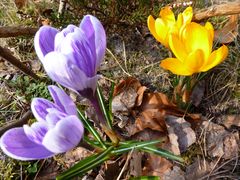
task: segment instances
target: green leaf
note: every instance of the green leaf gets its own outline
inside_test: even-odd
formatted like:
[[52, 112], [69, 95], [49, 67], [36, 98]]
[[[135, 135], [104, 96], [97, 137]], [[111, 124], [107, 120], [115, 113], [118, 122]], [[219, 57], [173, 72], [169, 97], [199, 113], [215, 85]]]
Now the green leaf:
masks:
[[112, 129], [112, 121], [109, 113], [105, 104], [105, 102], [100, 86], [97, 86], [97, 91], [96, 89], [97, 93], [98, 101], [102, 111], [107, 122], [108, 127], [111, 129]]
[[163, 157], [171, 160], [175, 160], [180, 162], [184, 162], [184, 159], [182, 157], [175, 155], [172, 153], [166, 150], [152, 146], [146, 146], [142, 148], [141, 149], [141, 150], [146, 152], [151, 153], [162, 156]]
[[91, 124], [88, 119], [84, 116], [80, 110], [78, 110], [78, 114], [83, 123], [85, 128], [89, 131], [100, 144], [102, 148], [106, 149], [107, 148], [105, 144], [101, 138], [99, 134]]
[[160, 180], [160, 177], [156, 176], [141, 176], [139, 177], [133, 177], [128, 180]]
[[154, 141], [138, 142], [134, 142], [127, 144], [120, 145], [120, 146], [112, 151], [112, 154], [117, 155], [119, 155], [132, 150], [133, 149], [140, 149], [146, 146], [148, 146], [160, 143], [162, 141], [160, 140], [152, 140]]
[[37, 164], [38, 166], [38, 161], [33, 164], [30, 164], [27, 168], [28, 173], [36, 173], [38, 169]]
[[112, 146], [110, 147], [102, 152], [102, 153], [95, 154], [88, 157], [79, 162], [75, 165], [64, 172], [56, 177], [57, 180], [64, 180], [71, 179], [74, 177], [78, 176], [82, 176], [87, 172], [92, 169], [98, 166], [107, 160], [111, 157], [111, 152], [114, 147]]

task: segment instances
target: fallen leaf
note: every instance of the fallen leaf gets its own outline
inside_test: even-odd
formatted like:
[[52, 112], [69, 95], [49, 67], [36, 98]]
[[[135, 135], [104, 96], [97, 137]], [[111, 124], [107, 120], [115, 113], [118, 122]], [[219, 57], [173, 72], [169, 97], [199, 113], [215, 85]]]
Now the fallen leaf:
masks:
[[181, 170], [181, 168], [177, 166], [173, 166], [173, 167], [172, 169], [167, 171], [162, 175], [161, 179], [164, 180], [185, 180], [185, 175], [184, 171]]
[[172, 148], [172, 152], [177, 155], [179, 155], [183, 152], [186, 151], [189, 146], [196, 142], [196, 135], [194, 131], [192, 130], [191, 125], [191, 124], [187, 122], [184, 118], [181, 118], [173, 116], [167, 116], [165, 120], [166, 122], [167, 127], [168, 135]]
[[230, 132], [226, 130], [225, 129], [223, 126], [210, 122], [204, 121], [203, 124], [203, 128], [205, 129], [206, 137], [206, 151], [210, 157], [222, 157], [225, 159], [230, 159], [236, 156], [239, 150], [239, 133], [237, 132]]
[[76, 163], [85, 158], [91, 155], [92, 153], [92, 152], [82, 147], [78, 147], [76, 148], [71, 150], [65, 153], [59, 160], [63, 162], [64, 162], [64, 164], [67, 168], [71, 167]]
[[18, 9], [20, 9], [24, 7], [27, 3], [27, 0], [15, 0], [15, 4]]
[[215, 160], [209, 161], [211, 162], [201, 159], [196, 159], [191, 165], [187, 166], [185, 175], [186, 180], [200, 179], [201, 177], [205, 176], [211, 172], [215, 167], [216, 163], [217, 160]]
[[170, 172], [173, 165], [170, 161], [157, 155], [151, 154], [150, 153], [147, 157], [145, 164], [143, 168], [142, 175], [145, 176], [159, 176], [160, 178], [164, 176], [164, 174]]
[[240, 127], [240, 116], [238, 115], [226, 115], [228, 116], [224, 116], [220, 119], [223, 119], [223, 125], [229, 129], [230, 128], [234, 126]]
[[129, 166], [130, 169], [129, 172], [130, 175], [136, 177], [141, 176], [142, 172], [142, 156], [143, 156], [141, 152], [135, 151], [133, 151]]
[[129, 114], [131, 111], [131, 109], [142, 104], [143, 95], [146, 89], [146, 87], [141, 85], [139, 81], [136, 78], [130, 77], [125, 80], [121, 80], [121, 82], [114, 88], [112, 104], [112, 111], [113, 113], [120, 112], [125, 114]]
[[229, 18], [228, 22], [226, 24], [222, 29], [216, 30], [214, 34], [214, 38], [217, 42], [222, 43], [230, 43], [234, 41], [238, 34], [238, 14], [234, 15], [230, 15]]
[[194, 87], [190, 96], [190, 100], [191, 102], [194, 106], [198, 107], [200, 103], [201, 102], [204, 95], [205, 89], [205, 84], [206, 84], [204, 80], [200, 81], [199, 81], [195, 87]]

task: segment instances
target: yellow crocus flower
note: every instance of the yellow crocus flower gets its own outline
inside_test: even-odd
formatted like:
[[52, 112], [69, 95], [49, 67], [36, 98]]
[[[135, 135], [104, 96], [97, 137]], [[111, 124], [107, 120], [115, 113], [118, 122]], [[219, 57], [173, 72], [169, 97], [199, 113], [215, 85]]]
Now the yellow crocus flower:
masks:
[[169, 34], [173, 31], [177, 31], [184, 25], [191, 22], [193, 14], [192, 9], [192, 7], [189, 7], [184, 10], [184, 12], [179, 14], [177, 20], [175, 18], [174, 14], [169, 6], [165, 7], [160, 11], [159, 17], [155, 20], [151, 15], [149, 16], [147, 21], [148, 27], [152, 35], [161, 43], [166, 47], [168, 48], [169, 46]]
[[223, 61], [227, 56], [228, 52], [228, 48], [224, 45], [212, 52], [212, 48], [214, 35], [214, 30], [212, 24], [208, 22], [203, 26], [197, 23], [192, 22], [182, 27], [179, 31], [179, 33], [172, 33], [169, 37], [169, 45], [176, 58], [169, 58], [162, 60], [160, 66], [170, 71], [175, 74], [188, 76], [194, 74], [194, 73], [205, 72], [214, 67]]

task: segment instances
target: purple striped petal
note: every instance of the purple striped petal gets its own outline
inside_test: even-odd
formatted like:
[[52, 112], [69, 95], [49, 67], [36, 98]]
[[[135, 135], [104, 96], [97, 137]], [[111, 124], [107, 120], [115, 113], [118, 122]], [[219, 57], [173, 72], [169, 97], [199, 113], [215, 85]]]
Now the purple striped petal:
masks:
[[[104, 29], [100, 21], [95, 17], [91, 15], [85, 15], [83, 19], [80, 24], [80, 28], [83, 30], [90, 42], [90, 44], [94, 44], [95, 45], [91, 47], [96, 49], [96, 67], [97, 69], [100, 65], [104, 57], [106, 49], [106, 34]], [[94, 36], [93, 34], [94, 32]]]
[[97, 75], [93, 77], [87, 77], [85, 73], [75, 65], [72, 61], [72, 56], [71, 54], [67, 55], [65, 55], [55, 52], [50, 52], [45, 58], [45, 60], [44, 67], [47, 73], [52, 80], [57, 82], [66, 87], [78, 92], [79, 91], [86, 89], [92, 89], [94, 93], [96, 88], [98, 77]]
[[69, 115], [77, 115], [77, 108], [72, 99], [61, 89], [56, 86], [51, 85], [53, 86], [48, 86], [48, 89], [56, 105], [58, 105], [62, 111]]
[[76, 28], [78, 28], [77, 26], [73, 25], [68, 25], [67, 27], [63, 29], [63, 30], [56, 35], [54, 43], [55, 49], [56, 51], [60, 51], [61, 49], [61, 44], [64, 44], [65, 43], [65, 39], [66, 37], [69, 33], [73, 33]]
[[59, 121], [63, 118], [65, 118], [67, 115], [65, 113], [61, 112], [56, 109], [52, 108], [53, 109], [48, 109], [48, 113], [49, 112], [46, 117], [46, 121], [48, 124], [49, 128], [53, 128], [57, 123]]
[[58, 122], [54, 128], [48, 131], [46, 135], [43, 140], [43, 145], [49, 150], [55, 153], [60, 153], [65, 152], [73, 148], [78, 145], [83, 135], [84, 130], [83, 125], [79, 119], [75, 116], [69, 116], [65, 118], [64, 118]]
[[45, 122], [46, 117], [48, 113], [47, 109], [52, 108], [60, 109], [55, 105], [55, 104], [45, 99], [41, 98], [34, 98], [32, 101], [31, 105], [31, 109], [33, 113], [33, 114], [38, 121], [42, 121]]
[[96, 73], [96, 51], [95, 49], [91, 49], [91, 44], [87, 38], [84, 32], [79, 28], [77, 28], [73, 33], [69, 33], [64, 40], [64, 43], [61, 44], [61, 50], [60, 52], [66, 55], [71, 54], [73, 55], [72, 62], [80, 69], [85, 72], [85, 74], [89, 77], [91, 77], [95, 75]]
[[55, 37], [58, 32], [58, 30], [52, 27], [48, 26], [42, 26], [37, 32], [34, 38], [34, 44], [35, 50], [39, 58], [43, 63], [44, 59], [44, 56], [49, 53], [49, 52], [54, 51], [54, 41]]
[[31, 160], [44, 159], [53, 156], [54, 154], [43, 146], [35, 143], [30, 140], [29, 139], [25, 134], [23, 128], [14, 128], [10, 130], [9, 130], [5, 133], [2, 136], [0, 140], [0, 146], [4, 153], [11, 157], [15, 159], [27, 161], [25, 160]]
[[38, 144], [41, 144], [43, 139], [49, 128], [48, 129], [48, 125], [47, 122], [42, 122], [42, 121], [40, 122], [36, 122], [31, 125], [31, 127], [27, 125], [24, 125], [23, 128], [26, 135], [29, 139]]

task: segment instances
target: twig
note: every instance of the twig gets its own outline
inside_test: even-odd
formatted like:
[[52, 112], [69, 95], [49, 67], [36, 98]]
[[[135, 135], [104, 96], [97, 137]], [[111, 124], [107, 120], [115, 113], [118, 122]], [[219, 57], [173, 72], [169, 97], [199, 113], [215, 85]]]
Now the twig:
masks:
[[123, 173], [127, 167], [129, 163], [130, 158], [132, 157], [132, 154], [134, 150], [133, 148], [129, 154], [128, 153], [127, 159], [122, 169], [117, 178], [117, 180], [121, 180], [120, 179]]
[[0, 27], [0, 38], [14, 37], [21, 36], [31, 36], [35, 35], [36, 31], [37, 33], [38, 28], [28, 27], [17, 27], [11, 26], [7, 26], [5, 27]]
[[8, 130], [15, 127], [19, 127], [22, 126], [22, 125], [27, 123], [28, 121], [32, 116], [32, 113], [29, 109], [23, 116], [20, 120], [16, 121], [15, 121], [4, 126], [0, 128], [0, 136], [1, 136]]
[[39, 77], [26, 66], [19, 60], [15, 57], [12, 54], [7, 48], [4, 48], [0, 46], [0, 56], [6, 60], [10, 63], [15, 66], [22, 71], [28, 75], [35, 79], [39, 79]]
[[59, 3], [58, 16], [58, 18], [63, 15], [66, 8], [66, 6], [67, 0], [60, 0]]
[[203, 10], [199, 11], [195, 13], [194, 12], [193, 20], [200, 21], [200, 20], [216, 16], [228, 15], [239, 14], [240, 12], [240, 1], [238, 0], [234, 1], [236, 2], [229, 2], [225, 4], [215, 5], [209, 7]]

